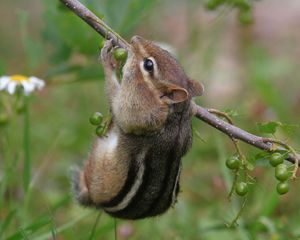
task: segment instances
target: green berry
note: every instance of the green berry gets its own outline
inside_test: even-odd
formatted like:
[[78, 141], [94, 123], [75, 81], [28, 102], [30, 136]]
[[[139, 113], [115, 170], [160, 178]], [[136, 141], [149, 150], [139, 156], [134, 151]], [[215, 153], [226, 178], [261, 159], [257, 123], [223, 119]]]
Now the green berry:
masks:
[[275, 175], [276, 179], [277, 179], [282, 182], [286, 181], [289, 178], [290, 174], [288, 170], [286, 165], [284, 164], [279, 164], [275, 169]]
[[127, 51], [125, 49], [121, 48], [117, 48], [114, 52], [114, 58], [118, 61], [125, 61], [127, 58]]
[[103, 124], [99, 125], [96, 129], [95, 132], [97, 136], [102, 137], [104, 134], [105, 129], [105, 125]]
[[283, 163], [284, 159], [283, 155], [277, 152], [276, 152], [272, 154], [269, 160], [270, 164], [274, 167], [276, 167], [278, 165]]
[[236, 186], [235, 190], [238, 195], [241, 196], [245, 196], [248, 192], [248, 184], [244, 182], [238, 182], [236, 185]]
[[238, 157], [234, 156], [227, 158], [226, 163], [227, 168], [234, 170], [239, 168], [239, 166], [240, 162]]
[[278, 194], [282, 195], [287, 193], [289, 190], [289, 184], [286, 182], [279, 182], [277, 185], [276, 189]]
[[102, 49], [104, 47], [106, 40], [104, 39], [102, 39], [99, 44], [99, 49]]
[[253, 19], [252, 12], [251, 10], [241, 10], [239, 14], [239, 19], [241, 23], [245, 25], [249, 25], [253, 23]]
[[102, 123], [103, 117], [103, 115], [99, 112], [95, 112], [89, 119], [89, 120], [91, 124], [96, 126]]

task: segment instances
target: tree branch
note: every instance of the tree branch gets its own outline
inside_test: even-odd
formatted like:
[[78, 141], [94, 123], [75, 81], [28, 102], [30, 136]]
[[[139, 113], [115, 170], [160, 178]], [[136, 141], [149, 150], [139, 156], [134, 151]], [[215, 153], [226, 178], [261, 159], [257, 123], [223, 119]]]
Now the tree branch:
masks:
[[[226, 122], [221, 119], [213, 114], [209, 113], [208, 110], [193, 103], [194, 116], [229, 136], [232, 139], [238, 139], [246, 143], [268, 152], [274, 151], [273, 147], [273, 143], [266, 138], [254, 135], [248, 132]], [[121, 47], [126, 49], [131, 45], [118, 34], [109, 27], [104, 21], [99, 18], [78, 1], [76, 0], [59, 0], [64, 4], [72, 11], [76, 14], [81, 18], [107, 40], [112, 39], [113, 45]], [[297, 162], [293, 154], [289, 154], [287, 160], [293, 163]], [[295, 155], [300, 162], [300, 154]], [[278, 146], [277, 150], [283, 150], [284, 148]]]
[[115, 46], [119, 46], [119, 47], [127, 49], [129, 46], [128, 42], [125, 40], [118, 34], [112, 29], [102, 20], [99, 18], [82, 4], [79, 1], [75, 0], [60, 0], [61, 2], [77, 15], [87, 23], [103, 37], [108, 40], [112, 39], [112, 44]]
[[[228, 123], [211, 113], [206, 109], [193, 103], [193, 106], [194, 116], [215, 128], [219, 130], [227, 135], [231, 138], [238, 139], [246, 143], [268, 152], [272, 152], [275, 150], [271, 147], [273, 146], [272, 142], [266, 138], [254, 135], [246, 131]], [[295, 163], [296, 160], [293, 154], [289, 154], [288, 158], [286, 160], [291, 161], [289, 162]], [[278, 148], [278, 150], [288, 150], [281, 147]], [[300, 161], [300, 156], [298, 153], [297, 157]]]

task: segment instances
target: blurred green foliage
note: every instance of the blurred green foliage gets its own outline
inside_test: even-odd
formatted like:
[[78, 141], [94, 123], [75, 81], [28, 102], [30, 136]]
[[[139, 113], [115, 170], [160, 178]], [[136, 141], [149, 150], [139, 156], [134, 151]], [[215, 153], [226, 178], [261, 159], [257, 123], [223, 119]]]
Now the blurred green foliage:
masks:
[[[240, 197], [235, 197], [231, 203], [226, 200], [233, 176], [225, 165], [226, 158], [234, 153], [234, 148], [225, 136], [198, 120], [193, 121], [194, 130], [201, 138], [194, 137], [193, 148], [183, 160], [182, 191], [175, 207], [162, 216], [135, 222], [115, 220], [100, 212], [79, 207], [71, 198], [68, 171], [71, 165], [80, 164], [86, 156], [95, 136], [94, 127], [89, 124], [89, 117], [94, 111], [108, 112], [103, 83], [103, 73], [101, 65], [97, 59], [99, 52], [98, 46], [102, 39], [99, 35], [58, 1], [49, 0], [17, 1], [1, 0], [0, 7], [4, 20], [0, 24], [1, 41], [0, 50], [0, 75], [9, 75], [19, 73], [38, 76], [48, 81], [45, 90], [32, 96], [30, 114], [31, 133], [30, 150], [32, 159], [30, 166], [32, 172], [30, 190], [25, 194], [23, 190], [22, 175], [24, 155], [22, 149], [23, 127], [23, 115], [18, 115], [5, 127], [0, 127], [0, 239], [114, 239], [116, 226], [119, 239], [205, 239], [209, 240], [224, 239], [299, 239], [300, 235], [298, 198], [300, 193], [299, 182], [292, 183], [289, 195], [280, 198], [276, 192], [276, 180], [265, 155], [257, 155], [261, 151], [242, 145], [254, 167], [253, 174], [257, 179], [257, 183], [251, 186], [247, 205], [237, 228], [227, 228], [226, 223], [233, 219], [241, 204]], [[280, 127], [276, 134], [280, 138], [288, 138], [293, 146], [300, 146], [299, 130], [285, 124], [299, 123], [300, 116], [297, 98], [299, 91], [299, 75], [298, 62], [287, 53], [284, 58], [275, 58], [271, 50], [253, 35], [253, 26], [248, 27], [237, 25], [235, 29], [238, 45], [238, 81], [237, 91], [222, 98], [222, 93], [217, 93], [217, 98], [209, 100], [216, 90], [210, 92], [212, 79], [216, 78], [214, 74], [227, 75], [226, 69], [216, 68], [229, 23], [234, 11], [216, 12], [212, 21], [206, 22], [207, 12], [199, 1], [100, 0], [86, 0], [82, 2], [107, 21], [109, 25], [127, 39], [136, 34], [172, 43], [177, 47], [179, 59], [188, 74], [204, 82], [208, 89], [206, 95], [197, 100], [199, 104], [233, 110], [228, 110], [238, 125], [252, 132], [260, 134], [255, 122], [280, 121], [294, 134], [288, 134]], [[260, 125], [264, 133], [267, 126]]]

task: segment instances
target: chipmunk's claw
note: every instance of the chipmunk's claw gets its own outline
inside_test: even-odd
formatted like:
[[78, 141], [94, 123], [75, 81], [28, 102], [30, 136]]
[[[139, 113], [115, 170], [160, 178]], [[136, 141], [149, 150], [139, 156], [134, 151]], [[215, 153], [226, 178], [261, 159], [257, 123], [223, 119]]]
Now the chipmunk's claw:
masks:
[[113, 47], [112, 43], [112, 39], [106, 41], [101, 51], [101, 53], [100, 55], [102, 63], [105, 68], [111, 68], [109, 69], [114, 70], [115, 66], [115, 63], [113, 58], [112, 57]]

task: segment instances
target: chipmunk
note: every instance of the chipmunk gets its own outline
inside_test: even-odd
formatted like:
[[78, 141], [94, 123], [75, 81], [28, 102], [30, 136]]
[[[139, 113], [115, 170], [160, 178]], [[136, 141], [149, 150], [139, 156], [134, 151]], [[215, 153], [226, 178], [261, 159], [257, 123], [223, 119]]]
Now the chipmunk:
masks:
[[100, 208], [113, 217], [128, 219], [138, 219], [155, 216], [163, 213], [175, 204], [179, 189], [179, 182], [181, 170], [181, 159], [191, 146], [192, 136], [191, 118], [192, 114], [192, 97], [201, 95], [204, 87], [199, 82], [191, 80], [187, 77], [182, 68], [171, 54], [154, 43], [135, 35], [131, 40], [127, 59], [123, 69], [121, 83], [117, 79], [111, 57], [112, 53], [112, 42], [107, 40], [101, 52], [101, 58], [104, 68], [106, 83], [106, 89], [113, 120], [113, 125], [105, 137], [97, 138], [93, 146], [89, 156], [82, 169], [75, 169], [72, 179], [75, 198], [81, 205], [86, 206]]

